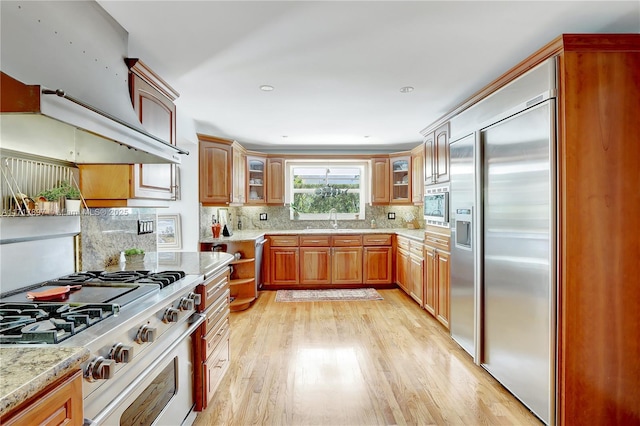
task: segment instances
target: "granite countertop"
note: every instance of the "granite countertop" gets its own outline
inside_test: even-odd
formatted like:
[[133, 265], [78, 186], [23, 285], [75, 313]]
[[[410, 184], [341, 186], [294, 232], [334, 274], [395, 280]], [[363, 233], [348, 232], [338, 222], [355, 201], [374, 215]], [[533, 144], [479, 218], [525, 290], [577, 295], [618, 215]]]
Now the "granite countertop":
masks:
[[187, 274], [192, 275], [209, 275], [214, 271], [229, 264], [234, 259], [231, 254], [219, 252], [147, 252], [142, 262], [127, 262], [105, 268], [110, 272], [125, 270], [146, 270], [154, 272], [169, 271], [183, 271]]
[[393, 228], [388, 229], [382, 228], [376, 228], [372, 229], [368, 228], [360, 229], [325, 229], [327, 228], [315, 229], [292, 229], [250, 230], [234, 231], [233, 235], [229, 237], [224, 237], [216, 238], [210, 237], [201, 239], [200, 243], [222, 243], [226, 242], [255, 240], [259, 239], [269, 234], [287, 235], [310, 234], [386, 234], [390, 233], [405, 236], [412, 239], [420, 241], [424, 241], [425, 229], [419, 229]]
[[87, 348], [63, 348], [50, 346], [30, 345], [22, 346], [0, 347], [0, 415], [3, 415], [37, 393], [56, 380], [79, 368], [81, 363], [89, 358], [90, 354]]

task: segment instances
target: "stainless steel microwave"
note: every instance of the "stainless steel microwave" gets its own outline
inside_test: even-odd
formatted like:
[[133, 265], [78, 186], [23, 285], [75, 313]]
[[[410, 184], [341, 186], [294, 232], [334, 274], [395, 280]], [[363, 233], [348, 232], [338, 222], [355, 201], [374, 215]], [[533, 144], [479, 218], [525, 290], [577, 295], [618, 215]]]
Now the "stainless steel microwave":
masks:
[[440, 186], [438, 187], [426, 187], [424, 194], [424, 219], [427, 224], [446, 227], [449, 226], [449, 186]]

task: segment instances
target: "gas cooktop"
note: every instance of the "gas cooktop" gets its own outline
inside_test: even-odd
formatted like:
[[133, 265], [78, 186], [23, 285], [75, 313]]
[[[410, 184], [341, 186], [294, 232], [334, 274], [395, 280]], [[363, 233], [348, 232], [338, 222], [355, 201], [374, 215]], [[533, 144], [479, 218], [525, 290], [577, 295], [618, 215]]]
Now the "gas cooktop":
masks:
[[118, 315], [122, 307], [160, 290], [184, 278], [186, 274], [181, 271], [166, 271], [155, 273], [141, 270], [108, 272], [102, 271], [89, 271], [76, 273], [0, 295], [0, 343], [58, 343], [88, 328], [109, 317]]

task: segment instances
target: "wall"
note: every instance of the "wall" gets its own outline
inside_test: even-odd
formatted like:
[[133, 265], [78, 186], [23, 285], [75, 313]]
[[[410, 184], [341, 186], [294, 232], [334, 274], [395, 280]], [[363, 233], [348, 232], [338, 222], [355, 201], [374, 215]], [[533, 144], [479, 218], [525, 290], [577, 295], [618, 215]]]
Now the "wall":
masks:
[[156, 233], [137, 235], [137, 220], [154, 220], [154, 231], [156, 227], [156, 209], [132, 209], [122, 208], [120, 209], [90, 209], [90, 214], [81, 216], [81, 247], [82, 259], [81, 270], [103, 270], [106, 266], [118, 264], [120, 252], [130, 248], [139, 248], [147, 252], [156, 252]]

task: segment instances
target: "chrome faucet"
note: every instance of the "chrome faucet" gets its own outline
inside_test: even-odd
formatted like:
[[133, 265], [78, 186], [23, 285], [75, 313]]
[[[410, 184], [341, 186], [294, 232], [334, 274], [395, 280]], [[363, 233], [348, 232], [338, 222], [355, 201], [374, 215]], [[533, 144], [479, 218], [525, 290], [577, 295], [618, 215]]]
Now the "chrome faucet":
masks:
[[334, 222], [333, 225], [332, 225], [334, 229], [337, 229], [338, 227], [338, 221], [337, 210], [334, 208], [332, 208], [329, 213], [329, 220], [330, 222], [333, 214], [334, 218]]

